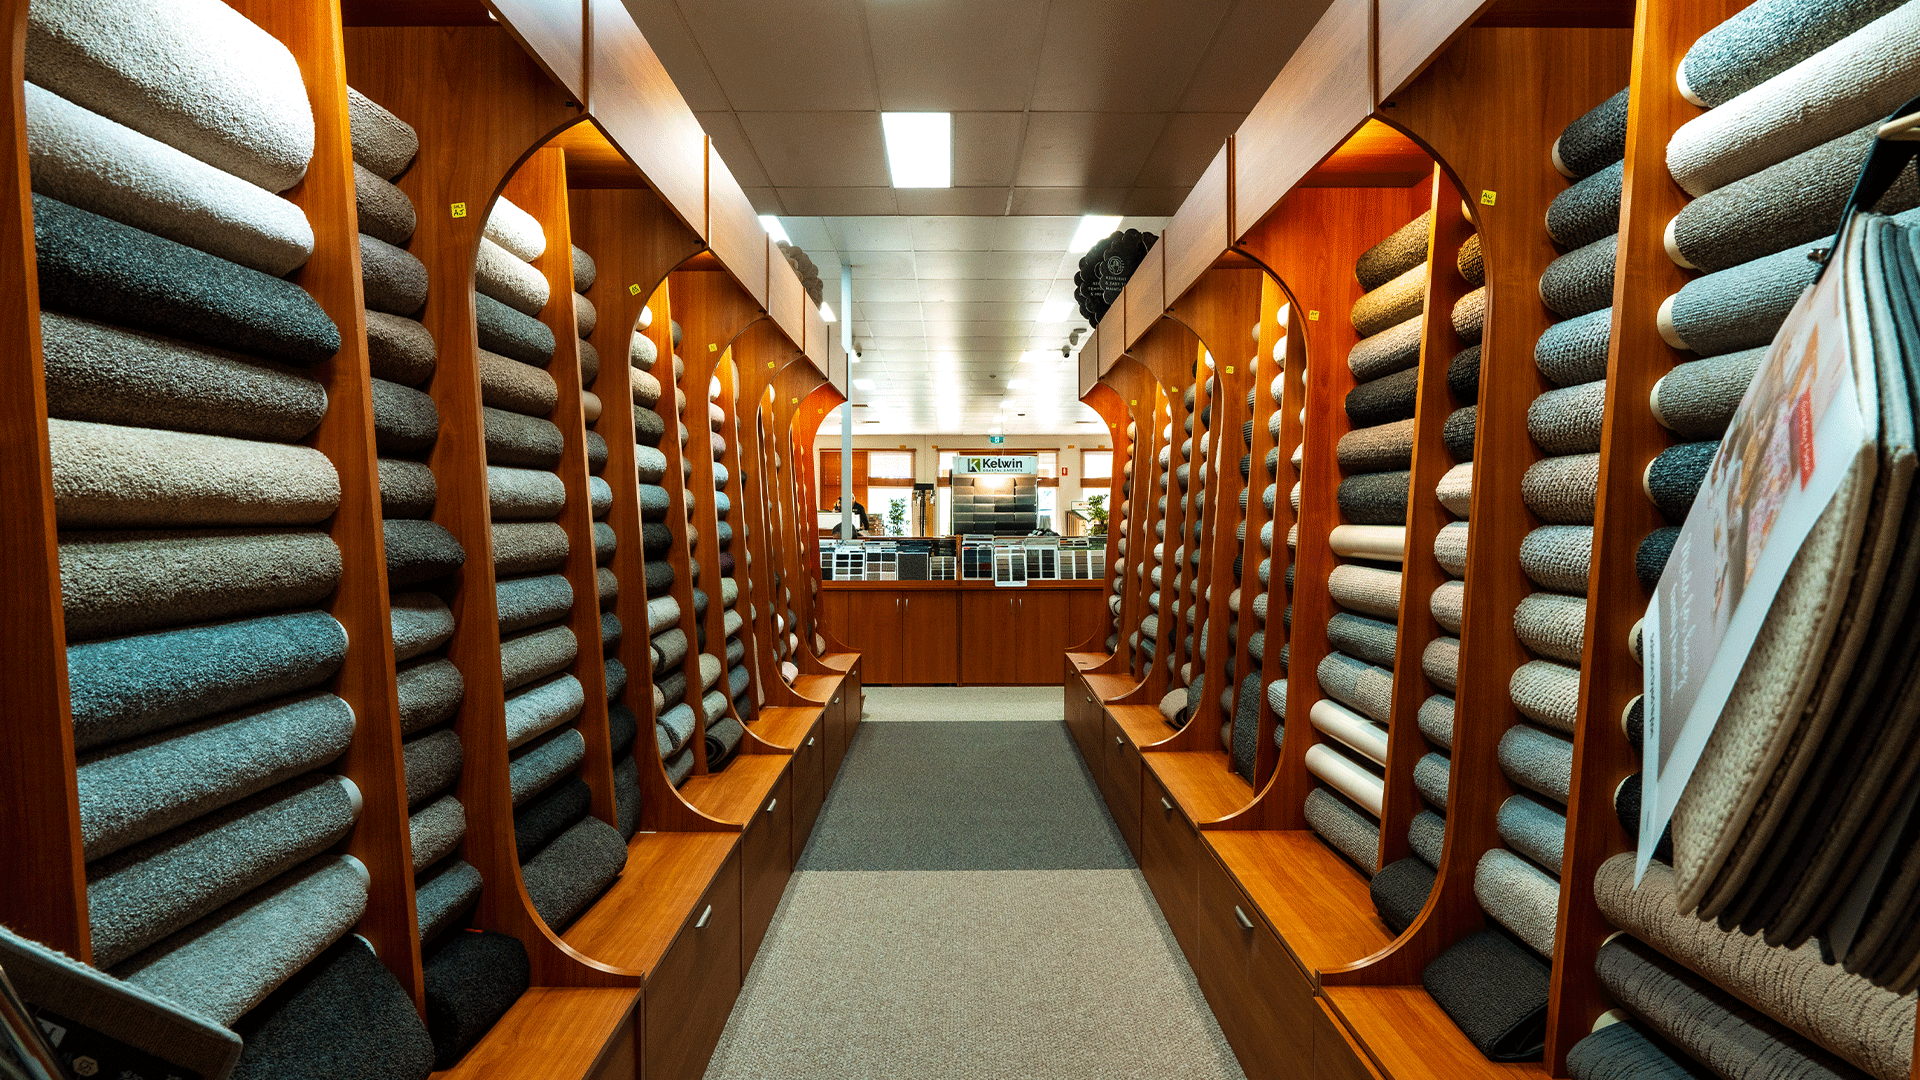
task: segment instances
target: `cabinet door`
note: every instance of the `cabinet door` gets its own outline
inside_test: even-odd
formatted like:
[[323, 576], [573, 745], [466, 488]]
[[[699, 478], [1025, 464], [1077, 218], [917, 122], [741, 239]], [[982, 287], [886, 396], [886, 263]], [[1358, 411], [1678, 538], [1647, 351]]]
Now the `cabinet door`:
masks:
[[792, 775], [790, 771], [783, 771], [762, 805], [747, 824], [739, 848], [742, 883], [742, 937], [740, 973], [743, 980], [755, 957], [773, 918], [792, 871], [794, 812]]
[[643, 992], [644, 1064], [648, 1080], [700, 1080], [727, 1021], [741, 985], [742, 928], [740, 859], [737, 851], [730, 855], [646, 984]]
[[1022, 645], [1023, 631], [1019, 611], [1021, 589], [996, 589], [964, 590], [959, 597], [961, 647], [959, 681], [969, 685], [1002, 685], [1017, 682], [1018, 660]]
[[845, 635], [840, 639], [862, 655], [862, 665], [869, 681], [878, 684], [895, 684], [902, 681], [902, 623], [904, 615], [904, 598], [902, 593], [884, 590], [849, 590]]
[[1024, 685], [1049, 685], [1061, 677], [1064, 653], [1070, 645], [1069, 612], [1070, 593], [1062, 591], [1027, 589], [1016, 600], [1018, 610], [1019, 644], [1014, 681]]
[[844, 590], [822, 589], [818, 597], [818, 619], [825, 631], [837, 641], [851, 645], [849, 634], [849, 613], [853, 598], [856, 594]]
[[903, 674], [900, 681], [909, 684], [952, 684], [958, 681], [959, 624], [960, 620], [958, 597], [954, 590], [901, 592], [903, 631], [896, 639], [903, 647]]
[[1139, 865], [1177, 941], [1190, 960], [1195, 957], [1195, 915], [1199, 858], [1203, 857], [1199, 833], [1175, 805], [1150, 768], [1144, 775], [1141, 815], [1141, 845]]
[[1315, 1042], [1313, 1028], [1316, 1009], [1311, 983], [1225, 869], [1207, 852], [1202, 852], [1197, 867], [1194, 970], [1197, 980], [1249, 1080], [1310, 1080], [1314, 1075]]
[[797, 863], [808, 841], [823, 804], [827, 785], [825, 769], [825, 744], [827, 721], [824, 715], [795, 751], [791, 765], [793, 818], [790, 851], [790, 866]]

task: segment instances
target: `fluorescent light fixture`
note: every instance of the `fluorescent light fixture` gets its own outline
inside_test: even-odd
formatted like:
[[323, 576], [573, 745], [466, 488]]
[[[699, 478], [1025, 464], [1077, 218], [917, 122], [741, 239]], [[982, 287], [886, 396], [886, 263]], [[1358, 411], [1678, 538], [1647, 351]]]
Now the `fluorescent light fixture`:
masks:
[[1069, 321], [1073, 316], [1076, 310], [1076, 304], [1070, 300], [1046, 301], [1042, 306], [1040, 321], [1044, 323], [1057, 323]]
[[875, 384], [873, 380], [867, 379], [858, 379], [853, 381], [853, 386], [864, 391], [870, 391], [874, 389]]
[[1007, 387], [1013, 389], [1023, 388], [1029, 385], [1029, 380], [1022, 378], [1017, 378], [1007, 381]]
[[791, 243], [790, 238], [777, 216], [773, 215], [759, 215], [758, 219], [762, 225], [765, 232], [776, 242]]
[[1108, 236], [1117, 229], [1123, 219], [1118, 216], [1085, 215], [1081, 220], [1070, 242], [1068, 250], [1070, 254], [1084, 253], [1100, 240]]
[[895, 188], [950, 188], [952, 184], [952, 115], [944, 112], [883, 112], [881, 116], [892, 183]]
[[823, 321], [830, 324], [837, 322], [837, 317], [829, 303], [822, 302], [819, 307]]

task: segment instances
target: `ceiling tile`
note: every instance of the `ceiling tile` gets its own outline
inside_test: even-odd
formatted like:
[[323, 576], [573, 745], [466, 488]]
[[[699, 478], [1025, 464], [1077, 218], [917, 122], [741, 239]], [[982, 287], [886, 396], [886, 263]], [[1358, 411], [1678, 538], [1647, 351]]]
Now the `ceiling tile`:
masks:
[[785, 0], [773, 5], [760, 0], [680, 0], [679, 5], [715, 76], [726, 89], [732, 108], [743, 111], [777, 111], [801, 105], [812, 110], [877, 110], [878, 101], [874, 93], [869, 51], [858, 0]]
[[[1172, 111], [1179, 103], [1233, 0], [1129, 0], [1123, 18], [1116, 18], [1111, 0], [1051, 0], [1031, 108], [1036, 110], [1059, 111], [1086, 110]], [[1240, 48], [1262, 49], [1264, 45], [1241, 40]]]
[[1012, 183], [1026, 117], [1021, 112], [956, 112], [954, 116], [954, 184], [963, 187], [1005, 187]]
[[675, 0], [625, 0], [625, 4], [646, 41], [666, 68], [689, 107], [695, 111], [724, 110], [731, 106], [720, 84], [715, 78], [699, 45], [679, 11]]
[[920, 253], [915, 259], [920, 278], [1053, 278], [1060, 257], [1049, 253], [932, 251]]
[[805, 250], [818, 262], [822, 254], [832, 258], [837, 249], [824, 218], [813, 216], [783, 215], [781, 222], [793, 243]]
[[919, 317], [910, 319], [889, 320], [885, 319], [863, 320], [856, 323], [856, 328], [861, 332], [880, 338], [896, 340], [924, 335], [925, 325]]
[[873, 300], [862, 295], [865, 290], [856, 290], [855, 303], [856, 321], [919, 321], [923, 316], [923, 306], [918, 302], [893, 302]]
[[[1045, 281], [1009, 279], [930, 279], [916, 283], [916, 296], [927, 304], [958, 302], [1039, 302], [1046, 299], [1052, 284]], [[886, 299], [877, 295], [875, 299]]]
[[1142, 187], [1130, 191], [1125, 209], [1129, 216], [1154, 216], [1166, 218], [1176, 213], [1189, 193], [1190, 188], [1180, 187]]
[[866, 215], [894, 212], [893, 188], [887, 187], [782, 187], [779, 191], [780, 201], [789, 213], [826, 216], [847, 214]]
[[[1331, 0], [1238, 0], [1221, 26], [1178, 107], [1188, 111], [1219, 111], [1245, 113], [1251, 110], [1306, 35], [1327, 9]], [[1248, 41], [1261, 43], [1259, 48], [1247, 48]]]
[[1063, 187], [1131, 186], [1166, 124], [1167, 115], [1107, 112], [1053, 112], [1032, 114], [1016, 177], [1021, 186]]
[[1078, 218], [1018, 216], [985, 218], [953, 217], [925, 217], [914, 220], [913, 231], [916, 246], [921, 250], [939, 250], [1061, 252], [1066, 249], [1078, 224]]
[[895, 192], [902, 214], [987, 216], [1004, 214], [1007, 206], [1010, 191], [1005, 187], [958, 187], [949, 189], [903, 189]]
[[743, 188], [768, 188], [773, 186], [758, 162], [754, 149], [741, 128], [736, 114], [730, 111], [696, 112], [696, 117], [711, 139], [727, 168]]
[[[869, 112], [798, 112], [790, 113], [740, 112], [739, 120], [773, 186], [784, 188], [809, 187], [888, 187], [890, 181], [884, 161], [883, 140], [877, 115]], [[832, 211], [795, 210], [796, 213], [836, 213]], [[883, 211], [855, 211], [838, 213], [871, 213]]]
[[838, 217], [828, 223], [829, 230], [836, 240], [838, 249], [850, 252], [912, 251], [914, 247], [912, 225], [909, 219], [898, 217]]
[[1242, 121], [1242, 115], [1234, 113], [1181, 113], [1172, 117], [1135, 180], [1135, 186], [1176, 186], [1190, 190]]
[[994, 302], [965, 302], [961, 303], [927, 303], [922, 305], [923, 317], [930, 323], [963, 320], [984, 320], [1015, 321], [1024, 326], [1038, 320], [1042, 305], [1038, 303]]
[[1023, 187], [1015, 187], [1011, 212], [1016, 215], [1071, 215], [1075, 217], [1088, 214], [1117, 215], [1123, 210], [1128, 189], [1124, 187]]
[[777, 191], [770, 187], [748, 187], [743, 189], [756, 214], [781, 216], [783, 211]]
[[907, 111], [1023, 110], [1041, 47], [1044, 5], [1028, 0], [952, 0], [904, 3], [894, 0], [867, 0], [866, 15], [882, 108]]
[[857, 307], [866, 301], [877, 302], [921, 301], [926, 290], [922, 284], [912, 280], [894, 280], [863, 278], [857, 275], [854, 288]]

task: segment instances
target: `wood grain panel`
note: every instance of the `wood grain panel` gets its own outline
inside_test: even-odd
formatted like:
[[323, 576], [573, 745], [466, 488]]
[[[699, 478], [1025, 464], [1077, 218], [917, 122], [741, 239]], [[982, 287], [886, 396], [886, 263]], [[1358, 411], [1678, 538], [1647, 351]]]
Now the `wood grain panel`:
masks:
[[1127, 339], [1123, 309], [1116, 308], [1108, 311], [1099, 325], [1106, 327], [1107, 332], [1098, 336], [1095, 341], [1100, 350], [1098, 355], [1100, 372], [1104, 375], [1113, 368], [1130, 344]]
[[635, 165], [684, 223], [706, 238], [706, 135], [623, 4], [609, 0], [594, 0], [588, 10], [592, 54], [589, 65], [588, 109], [609, 138]]
[[587, 89], [586, 69], [587, 63], [586, 11], [589, 0], [568, 0], [564, 2], [549, 0], [486, 0], [487, 4], [499, 17], [500, 21], [557, 83], [571, 94], [575, 101], [583, 100]]
[[1234, 135], [1234, 239], [1244, 238], [1297, 183], [1366, 119], [1373, 104], [1370, 81], [1372, 8], [1369, 0], [1334, 0]]
[[432, 1074], [439, 1080], [489, 1080], [526, 1074], [529, 1064], [536, 1061], [543, 1076], [610, 1078], [636, 1075], [639, 1064], [632, 1034], [639, 1017], [640, 991], [636, 988], [563, 988], [535, 987], [525, 992], [477, 1045], [452, 1068]]
[[1214, 157], [1185, 199], [1165, 231], [1160, 246], [1165, 248], [1165, 306], [1170, 307], [1230, 248], [1233, 240], [1231, 222], [1232, 216], [1233, 142], [1230, 138]]
[[1135, 343], [1164, 312], [1166, 306], [1165, 279], [1165, 259], [1169, 236], [1168, 232], [1164, 231], [1130, 277], [1113, 307], [1124, 309], [1123, 327], [1131, 328], [1129, 346]]
[[[815, 350], [824, 354], [816, 359], [817, 366], [825, 368], [824, 348], [827, 338], [824, 322], [810, 303], [798, 276], [771, 240], [767, 238], [770, 271], [764, 306], [783, 335], [797, 345], [810, 340]], [[808, 336], [817, 321], [819, 330], [817, 336]]]
[[747, 294], [764, 307], [768, 302], [769, 238], [746, 195], [709, 142], [706, 152], [708, 173], [707, 236], [709, 246]]

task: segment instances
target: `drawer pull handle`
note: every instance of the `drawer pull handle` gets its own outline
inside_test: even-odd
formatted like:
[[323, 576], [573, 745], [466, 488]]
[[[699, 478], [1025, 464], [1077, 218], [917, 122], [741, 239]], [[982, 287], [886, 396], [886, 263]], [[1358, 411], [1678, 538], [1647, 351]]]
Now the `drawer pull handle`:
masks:
[[770, 800], [765, 809], [765, 812], [770, 813], [774, 810], [777, 804], [777, 798], [775, 798]]
[[1171, 803], [1166, 798], [1162, 797], [1160, 800], [1164, 810], [1170, 812], [1174, 809]]
[[1252, 930], [1255, 925], [1240, 907], [1237, 904], [1234, 908], [1235, 917], [1243, 929]]
[[712, 906], [710, 903], [702, 912], [695, 925], [696, 930], [704, 929], [710, 919], [712, 912]]
[[840, 697], [836, 697], [832, 699], [831, 704], [838, 705], [841, 701]]
[[809, 746], [813, 746], [815, 743], [815, 737], [809, 735], [806, 745]]
[[1116, 746], [1120, 746], [1124, 745], [1122, 737], [1118, 736], [1115, 736], [1115, 740]]

